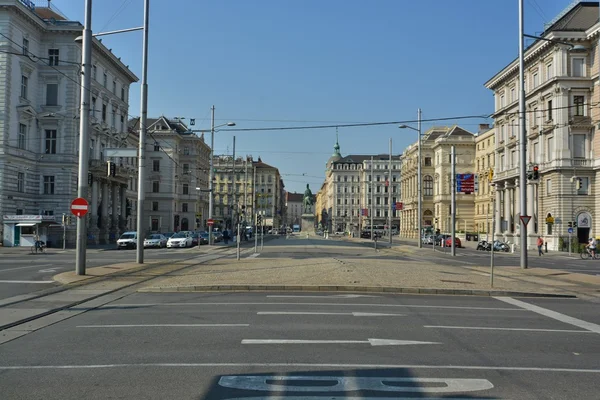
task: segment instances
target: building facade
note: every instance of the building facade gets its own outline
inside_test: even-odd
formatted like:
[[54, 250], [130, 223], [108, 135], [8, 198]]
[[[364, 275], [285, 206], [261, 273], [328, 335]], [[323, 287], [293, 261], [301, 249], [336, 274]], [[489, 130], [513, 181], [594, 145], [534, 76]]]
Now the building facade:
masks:
[[[591, 236], [600, 234], [598, 191], [600, 167], [600, 139], [597, 134], [599, 119], [599, 45], [598, 2], [575, 2], [549, 24], [541, 36], [548, 40], [537, 40], [526, 49], [524, 79], [526, 108], [525, 119], [527, 143], [527, 169], [531, 172], [537, 166], [540, 179], [530, 179], [526, 182], [519, 182], [519, 145], [520, 123], [518, 109], [520, 86], [518, 79], [518, 60], [514, 60], [489, 80], [485, 86], [494, 92], [495, 102], [496, 149], [496, 165], [494, 179], [496, 186], [496, 219], [503, 222], [496, 225], [495, 236], [519, 244], [520, 230], [519, 215], [527, 215], [533, 217], [527, 226], [528, 247], [534, 248], [537, 235], [544, 236], [549, 249], [563, 249], [569, 223], [576, 224], [574, 233], [581, 243]], [[527, 190], [527, 210], [520, 210], [520, 190]]]
[[495, 203], [494, 198], [495, 185], [492, 183], [495, 164], [495, 129], [486, 124], [480, 125], [480, 130], [475, 139], [475, 173], [478, 177], [479, 181], [478, 189], [475, 193], [475, 205], [474, 232], [478, 233], [488, 240], [491, 240], [493, 232], [492, 227]]
[[[204, 141], [204, 137], [191, 132], [185, 124], [179, 120], [173, 120], [162, 116], [158, 118], [147, 118], [148, 136], [146, 147], [147, 170], [146, 199], [144, 206], [144, 214], [147, 219], [146, 232], [170, 232], [200, 230], [206, 229], [205, 219], [208, 214], [208, 177], [210, 148]], [[139, 118], [130, 121], [130, 126], [136, 131], [139, 127]]]
[[[415, 238], [419, 238], [418, 225], [420, 217], [424, 232], [433, 232], [439, 230], [443, 232], [451, 232], [451, 197], [454, 178], [451, 173], [452, 162], [451, 155], [451, 147], [456, 146], [456, 174], [474, 174], [473, 164], [475, 156], [475, 135], [457, 126], [450, 127], [434, 127], [424, 133], [421, 142], [421, 175], [422, 215], [418, 216], [418, 142], [407, 147], [402, 158], [401, 177], [401, 190], [403, 201], [400, 230], [401, 236]], [[474, 203], [474, 194], [461, 193], [456, 195], [456, 231], [464, 230], [469, 232], [473, 231]]]
[[302, 216], [303, 212], [303, 203], [304, 193], [295, 193], [285, 192], [286, 205], [286, 211], [285, 216], [284, 225], [290, 227], [294, 225], [301, 225]]
[[[0, 5], [0, 45], [3, 50], [0, 55], [3, 72], [0, 76], [0, 106], [3, 116], [0, 120], [0, 212], [3, 216], [2, 235], [4, 246], [31, 245], [35, 234], [52, 246], [60, 246], [62, 242], [62, 229], [60, 225], [63, 215], [70, 215], [70, 202], [77, 197], [78, 181], [79, 128], [79, 105], [81, 78], [81, 44], [74, 40], [82, 35], [83, 27], [81, 23], [69, 20], [54, 7], [34, 7], [17, 0], [1, 0]], [[128, 132], [126, 124], [129, 106], [129, 87], [137, 78], [120, 59], [98, 40], [93, 38], [91, 90], [89, 190], [87, 196], [90, 206], [87, 219], [90, 243], [105, 243], [116, 238], [119, 233], [135, 225], [135, 188], [130, 185], [130, 179], [136, 175], [136, 161], [131, 159], [118, 159], [115, 176], [108, 176], [104, 150], [108, 148], [136, 146], [137, 136]], [[67, 246], [75, 246], [76, 221], [74, 217], [67, 229]]]

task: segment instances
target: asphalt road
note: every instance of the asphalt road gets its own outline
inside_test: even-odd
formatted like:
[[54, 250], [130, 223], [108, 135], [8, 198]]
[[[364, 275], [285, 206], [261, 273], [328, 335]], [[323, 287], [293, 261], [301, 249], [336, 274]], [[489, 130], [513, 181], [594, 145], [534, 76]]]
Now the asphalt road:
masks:
[[0, 392], [5, 399], [104, 399], [108, 398], [181, 399], [275, 399], [284, 400], [317, 399], [594, 399], [598, 398], [597, 383], [600, 376], [600, 328], [595, 305], [576, 299], [525, 299], [448, 296], [403, 296], [314, 293], [247, 294], [192, 293], [148, 294], [136, 293], [0, 345]]
[[[44, 254], [32, 254], [28, 248], [19, 253], [11, 252], [0, 256], [0, 299], [31, 293], [59, 285], [52, 281], [52, 277], [59, 273], [75, 269], [75, 250], [69, 250], [65, 251], [50, 249]], [[112, 250], [88, 250], [87, 255], [87, 268], [125, 262], [134, 262], [136, 258], [135, 250]], [[145, 249], [145, 261], [163, 259], [179, 259], [188, 257], [198, 248], [188, 249]]]

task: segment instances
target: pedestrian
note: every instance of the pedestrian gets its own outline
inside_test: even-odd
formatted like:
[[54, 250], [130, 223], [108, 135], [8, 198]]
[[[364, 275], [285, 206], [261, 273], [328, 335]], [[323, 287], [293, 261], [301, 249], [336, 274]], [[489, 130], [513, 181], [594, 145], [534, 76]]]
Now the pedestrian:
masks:
[[230, 239], [230, 234], [228, 230], [224, 230], [226, 231], [223, 231], [223, 239], [225, 244], [229, 244], [228, 243]]
[[544, 242], [541, 236], [538, 236], [537, 243], [537, 245], [539, 256], [542, 256], [543, 254], [542, 247], [544, 243]]

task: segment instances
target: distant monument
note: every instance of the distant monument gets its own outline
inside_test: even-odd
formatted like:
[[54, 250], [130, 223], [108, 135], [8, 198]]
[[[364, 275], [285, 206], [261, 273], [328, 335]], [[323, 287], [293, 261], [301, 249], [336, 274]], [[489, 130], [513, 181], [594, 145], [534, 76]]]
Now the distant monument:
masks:
[[309, 184], [307, 184], [303, 199], [303, 206], [302, 223], [301, 227], [302, 231], [306, 233], [314, 231], [314, 222], [315, 216], [312, 210], [312, 208], [314, 201], [312, 192], [309, 187]]

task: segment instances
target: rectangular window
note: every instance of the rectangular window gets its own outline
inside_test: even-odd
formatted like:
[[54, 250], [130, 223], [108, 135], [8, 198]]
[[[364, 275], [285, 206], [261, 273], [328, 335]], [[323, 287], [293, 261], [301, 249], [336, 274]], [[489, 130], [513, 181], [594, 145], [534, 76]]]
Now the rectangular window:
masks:
[[573, 134], [572, 138], [573, 144], [573, 157], [576, 158], [586, 158], [586, 135], [582, 134]]
[[114, 107], [112, 111], [111, 125], [113, 129], [116, 127], [116, 110]]
[[504, 171], [505, 170], [505, 166], [504, 159], [505, 157], [503, 153], [500, 157], [500, 171]]
[[102, 106], [102, 122], [105, 123], [106, 123], [107, 115], [107, 106], [108, 105], [104, 104]]
[[553, 108], [552, 100], [548, 100], [547, 102], [546, 115], [547, 121], [552, 121], [553, 119]]
[[152, 203], [152, 211], [158, 211], [159, 207], [159, 202], [155, 201], [153, 202]]
[[432, 161], [431, 157], [425, 157], [425, 161], [424, 165], [427, 166], [432, 166]]
[[124, 121], [124, 117], [122, 114], [120, 117], [120, 130], [121, 132], [125, 132]]
[[546, 182], [546, 194], [547, 196], [551, 195], [552, 191], [552, 181], [551, 179], [547, 179]]
[[49, 49], [48, 52], [48, 65], [53, 66], [58, 66], [59, 64], [59, 49]]
[[583, 96], [578, 95], [573, 97], [574, 115], [577, 116], [584, 116], [584, 107], [585, 97]]
[[547, 80], [549, 80], [554, 77], [553, 67], [554, 66], [550, 63], [546, 65], [546, 76]]
[[43, 189], [43, 194], [54, 194], [55, 186], [55, 177], [53, 176], [44, 176], [43, 179], [44, 186]]
[[533, 87], [534, 89], [538, 87], [539, 83], [538, 73], [537, 72], [533, 74]]
[[500, 100], [500, 108], [503, 108], [505, 105], [505, 95], [501, 95]]
[[18, 172], [17, 177], [17, 192], [23, 193], [24, 191], [24, 173], [22, 172]]
[[190, 155], [190, 148], [188, 146], [184, 146], [183, 150], [183, 154], [186, 155]]
[[159, 172], [160, 170], [160, 160], [153, 160], [153, 172]]
[[29, 40], [25, 38], [23, 38], [22, 45], [22, 54], [24, 55], [28, 55], [29, 53]]
[[188, 203], [182, 203], [182, 212], [188, 212]]
[[95, 80], [97, 80], [97, 66], [95, 65], [93, 65], [92, 70], [92, 78]]
[[57, 106], [58, 104], [58, 84], [54, 83], [50, 84], [46, 84], [46, 105], [49, 106]]
[[115, 94], [116, 96], [117, 92], [117, 83], [114, 79], [113, 82], [113, 91], [112, 89], [113, 94]]
[[152, 192], [155, 193], [159, 193], [160, 186], [160, 182], [158, 181], [153, 181], [152, 184]]
[[155, 141], [153, 150], [156, 151], [160, 151], [160, 146], [157, 141], [156, 143]]
[[26, 149], [26, 141], [27, 125], [23, 124], [19, 124], [18, 143], [18, 148], [21, 149]]
[[584, 77], [585, 75], [585, 59], [580, 57], [577, 57], [572, 59], [572, 76], [575, 77]]
[[56, 154], [57, 144], [57, 131], [55, 130], [47, 130], [49, 129], [45, 130], [45, 153], [48, 154]]
[[510, 96], [510, 101], [512, 102], [516, 100], [516, 94], [514, 86], [512, 89], [511, 87]]
[[189, 174], [190, 172], [190, 165], [186, 163], [184, 163], [183, 166], [183, 173], [185, 174]]
[[21, 84], [21, 92], [20, 97], [24, 99], [27, 99], [28, 91], [28, 77], [24, 75], [22, 75]]
[[188, 195], [189, 193], [189, 185], [187, 184], [183, 184], [182, 187], [182, 192], [184, 195]]
[[103, 85], [106, 89], [107, 88], [108, 80], [108, 76], [106, 72], [104, 72], [103, 75]]
[[124, 101], [125, 101], [125, 88], [123, 85], [121, 88], [121, 100]]

